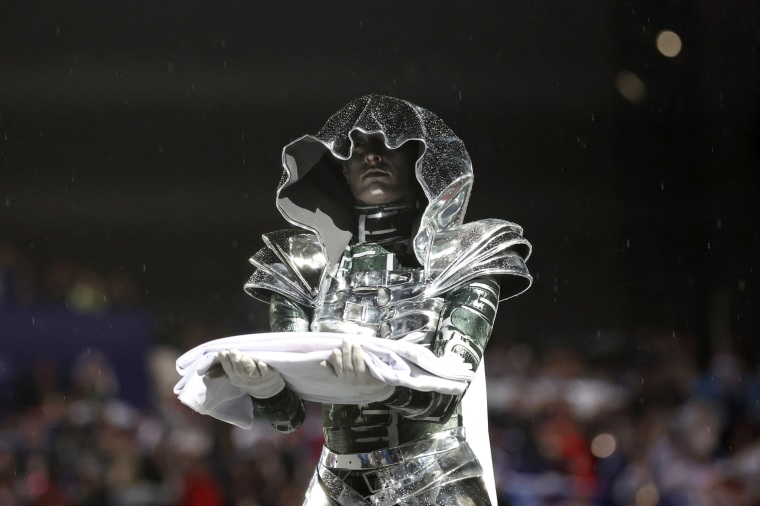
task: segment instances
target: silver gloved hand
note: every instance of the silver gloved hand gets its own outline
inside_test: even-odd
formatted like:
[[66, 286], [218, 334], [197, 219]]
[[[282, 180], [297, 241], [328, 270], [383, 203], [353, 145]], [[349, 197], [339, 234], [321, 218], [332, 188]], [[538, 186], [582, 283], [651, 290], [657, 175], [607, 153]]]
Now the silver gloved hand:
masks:
[[251, 396], [261, 399], [269, 398], [277, 394], [285, 387], [285, 383], [281, 375], [262, 361], [256, 362], [249, 356], [235, 349], [218, 352], [219, 361], [231, 384], [247, 391]]

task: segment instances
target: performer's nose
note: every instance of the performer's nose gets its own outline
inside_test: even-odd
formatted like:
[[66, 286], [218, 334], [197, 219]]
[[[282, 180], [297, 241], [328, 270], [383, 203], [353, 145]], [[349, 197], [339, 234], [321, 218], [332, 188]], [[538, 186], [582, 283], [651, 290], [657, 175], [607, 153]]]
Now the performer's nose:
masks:
[[365, 163], [372, 165], [379, 163], [382, 161], [387, 150], [383, 140], [374, 136], [369, 138], [366, 146], [365, 157]]

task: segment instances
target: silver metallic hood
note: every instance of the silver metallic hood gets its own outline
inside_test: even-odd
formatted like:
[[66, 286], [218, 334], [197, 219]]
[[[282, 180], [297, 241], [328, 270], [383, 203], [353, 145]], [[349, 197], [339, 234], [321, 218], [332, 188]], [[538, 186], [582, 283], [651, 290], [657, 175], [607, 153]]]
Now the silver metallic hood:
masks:
[[473, 180], [472, 165], [463, 142], [433, 113], [408, 101], [380, 95], [367, 95], [350, 102], [331, 117], [316, 135], [306, 135], [284, 147], [282, 158], [284, 171], [277, 192], [277, 206], [283, 216], [293, 224], [316, 233], [323, 246], [330, 265], [336, 264], [355, 231], [353, 199], [341, 173], [338, 160], [346, 160], [351, 156], [353, 145], [350, 134], [356, 130], [366, 133], [382, 133], [389, 148], [394, 149], [409, 141], [418, 141], [422, 149], [415, 168], [416, 178], [428, 201], [421, 220], [420, 227], [413, 241], [415, 256], [423, 265], [435, 233], [462, 224]]

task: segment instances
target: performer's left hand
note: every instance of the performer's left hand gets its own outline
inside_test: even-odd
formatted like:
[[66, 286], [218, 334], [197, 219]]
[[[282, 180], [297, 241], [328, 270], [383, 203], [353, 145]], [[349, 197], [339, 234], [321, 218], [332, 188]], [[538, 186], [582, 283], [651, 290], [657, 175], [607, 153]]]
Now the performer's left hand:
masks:
[[320, 365], [333, 372], [337, 378], [347, 379], [350, 383], [356, 387], [369, 387], [368, 390], [375, 391], [380, 387], [387, 384], [373, 376], [366, 365], [364, 352], [360, 344], [344, 339], [341, 348], [334, 348], [326, 361], [322, 361]]

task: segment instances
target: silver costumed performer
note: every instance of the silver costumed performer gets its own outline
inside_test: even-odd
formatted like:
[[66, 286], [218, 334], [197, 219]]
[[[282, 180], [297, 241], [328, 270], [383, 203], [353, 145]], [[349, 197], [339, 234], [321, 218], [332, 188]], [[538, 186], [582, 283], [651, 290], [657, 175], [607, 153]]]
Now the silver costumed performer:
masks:
[[[360, 339], [377, 338], [409, 341], [426, 347], [442, 358], [455, 356], [479, 372], [464, 397], [396, 387], [385, 401], [361, 405], [323, 404], [324, 449], [303, 503], [308, 506], [495, 505], [487, 426], [482, 359], [499, 302], [525, 291], [532, 281], [525, 264], [531, 250], [518, 225], [495, 218], [464, 224], [463, 220], [473, 180], [472, 164], [462, 141], [434, 114], [406, 101], [372, 94], [352, 101], [332, 116], [318, 134], [304, 136], [283, 148], [283, 175], [277, 191], [277, 207], [285, 218], [298, 228], [263, 235], [266, 246], [250, 260], [257, 269], [244, 287], [249, 294], [270, 304], [271, 331], [341, 332], [348, 337], [324, 364], [337, 376], [350, 377], [358, 384], [375, 382], [364, 366]], [[255, 413], [283, 432], [295, 431], [305, 418], [303, 403], [266, 364], [250, 362], [233, 351], [220, 353], [220, 360], [231, 380], [249, 384]], [[477, 445], [471, 444], [474, 436], [481, 436]]]

